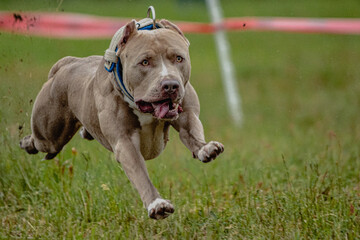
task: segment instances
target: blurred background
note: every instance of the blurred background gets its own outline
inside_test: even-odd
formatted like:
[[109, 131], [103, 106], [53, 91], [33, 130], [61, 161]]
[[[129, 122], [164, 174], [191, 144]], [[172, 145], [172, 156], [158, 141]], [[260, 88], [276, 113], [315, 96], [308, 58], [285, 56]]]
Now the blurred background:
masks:
[[[30, 132], [30, 116], [33, 103], [52, 65], [61, 58], [68, 55], [82, 57], [93, 55], [103, 55], [112, 39], [92, 40], [72, 40], [44, 38], [0, 32], [0, 200], [1, 236], [9, 237], [40, 236], [55, 237], [94, 236], [146, 238], [150, 237], [215, 238], [270, 238], [328, 238], [359, 238], [360, 178], [360, 39], [359, 35], [311, 34], [250, 31], [227, 32], [243, 109], [244, 123], [240, 129], [234, 126], [228, 113], [213, 36], [209, 34], [185, 34], [189, 40], [192, 65], [191, 82], [198, 93], [201, 104], [201, 116], [207, 140], [217, 140], [225, 145], [225, 153], [213, 163], [206, 165], [199, 163], [181, 143], [176, 132], [172, 131], [167, 148], [159, 158], [147, 163], [150, 175], [155, 185], [163, 195], [174, 203], [177, 209], [173, 217], [161, 223], [149, 222], [139, 199], [111, 154], [97, 143], [84, 141], [77, 136], [67, 145], [55, 161], [41, 162], [42, 154], [31, 156], [17, 148], [19, 140]], [[0, 10], [21, 13], [27, 11], [68, 12], [136, 19], [145, 18], [148, 5], [154, 5], [157, 19], [165, 18], [174, 21], [211, 22], [204, 1], [158, 0], [149, 1], [65, 0], [52, 1], [48, 0], [0, 0]], [[252, 16], [273, 17], [360, 18], [360, 2], [356, 0], [320, 0], [316, 1], [270, 0], [245, 1], [225, 0], [221, 2], [224, 18]], [[110, 188], [109, 192], [104, 189], [103, 184]]]

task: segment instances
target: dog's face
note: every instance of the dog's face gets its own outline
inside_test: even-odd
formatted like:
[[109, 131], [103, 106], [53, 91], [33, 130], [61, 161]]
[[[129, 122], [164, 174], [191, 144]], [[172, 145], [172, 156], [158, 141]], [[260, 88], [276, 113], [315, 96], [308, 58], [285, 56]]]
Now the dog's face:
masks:
[[181, 105], [185, 92], [185, 87], [190, 77], [190, 69], [189, 42], [178, 28], [174, 25], [166, 20], [159, 21], [166, 28], [161, 28], [154, 30], [147, 30], [137, 31], [134, 21], [126, 25], [123, 36], [118, 47], [118, 54], [123, 65], [123, 81], [127, 88], [133, 96], [139, 111], [151, 114], [158, 119], [175, 120], [182, 111]]

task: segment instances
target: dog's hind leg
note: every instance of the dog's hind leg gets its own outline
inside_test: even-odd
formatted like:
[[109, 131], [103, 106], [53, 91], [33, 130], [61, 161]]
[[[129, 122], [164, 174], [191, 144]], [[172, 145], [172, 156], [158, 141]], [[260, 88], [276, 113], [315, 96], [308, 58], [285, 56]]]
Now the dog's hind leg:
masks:
[[22, 141], [20, 146], [28, 152], [33, 152], [38, 151], [46, 153], [45, 159], [53, 159], [71, 139], [80, 127], [82, 125], [70, 109], [67, 102], [67, 95], [64, 89], [65, 87], [60, 85], [63, 83], [50, 78], [44, 85], [37, 97], [34, 104], [31, 120], [31, 128], [32, 132], [31, 137], [25, 137]]
[[71, 139], [80, 127], [80, 123], [76, 121], [67, 122], [67, 121], [63, 119], [59, 119], [59, 121], [57, 121], [51, 126], [44, 127], [39, 132], [38, 126], [33, 127], [34, 143], [35, 148], [39, 151], [47, 153], [44, 159], [49, 160], [53, 159]]
[[[38, 123], [33, 125], [34, 144], [36, 149], [40, 150], [39, 151], [47, 153], [44, 159], [47, 160], [53, 159], [71, 139], [80, 127], [80, 123], [75, 119], [69, 121], [69, 118], [60, 117], [57, 119], [52, 119], [51, 124], [45, 124], [40, 120], [38, 120]], [[41, 126], [41, 129], [38, 128]]]

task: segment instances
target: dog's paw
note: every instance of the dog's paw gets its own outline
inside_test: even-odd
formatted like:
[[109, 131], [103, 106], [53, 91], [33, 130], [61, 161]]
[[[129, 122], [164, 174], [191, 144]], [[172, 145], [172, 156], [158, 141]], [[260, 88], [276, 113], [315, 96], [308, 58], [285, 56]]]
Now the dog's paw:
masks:
[[205, 145], [198, 151], [197, 158], [201, 161], [205, 163], [209, 162], [215, 159], [218, 155], [224, 151], [224, 147], [223, 144], [220, 143], [215, 141], [211, 141]]
[[34, 143], [34, 139], [30, 136], [32, 135], [29, 135], [25, 137], [20, 141], [20, 148], [24, 149], [27, 153], [31, 154], [35, 154], [39, 152], [38, 151], [35, 146]]
[[169, 200], [166, 200], [158, 198], [152, 202], [148, 207], [148, 211], [149, 217], [157, 220], [162, 219], [164, 219], [174, 212], [174, 208], [172, 204], [171, 204]]

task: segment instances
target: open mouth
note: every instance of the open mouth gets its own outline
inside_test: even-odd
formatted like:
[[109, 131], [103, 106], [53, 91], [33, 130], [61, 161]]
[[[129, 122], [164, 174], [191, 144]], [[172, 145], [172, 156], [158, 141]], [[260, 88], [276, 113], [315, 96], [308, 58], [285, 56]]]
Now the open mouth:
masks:
[[161, 119], [173, 119], [177, 117], [179, 113], [181, 113], [183, 110], [180, 104], [173, 103], [171, 99], [165, 99], [163, 100], [152, 102], [148, 102], [141, 100], [136, 102], [137, 105], [140, 111], [144, 113], [152, 113], [156, 118]]

